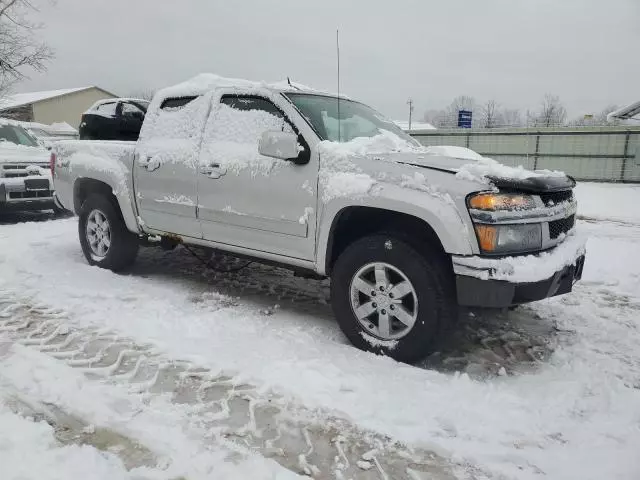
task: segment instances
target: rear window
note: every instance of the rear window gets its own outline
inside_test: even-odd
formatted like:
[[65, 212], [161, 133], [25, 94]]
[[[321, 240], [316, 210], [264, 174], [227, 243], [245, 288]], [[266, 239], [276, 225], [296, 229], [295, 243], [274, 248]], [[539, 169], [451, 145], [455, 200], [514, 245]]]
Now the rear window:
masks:
[[168, 98], [163, 101], [160, 108], [163, 110], [174, 110], [179, 109], [183, 107], [197, 98], [197, 96], [192, 96], [188, 97]]

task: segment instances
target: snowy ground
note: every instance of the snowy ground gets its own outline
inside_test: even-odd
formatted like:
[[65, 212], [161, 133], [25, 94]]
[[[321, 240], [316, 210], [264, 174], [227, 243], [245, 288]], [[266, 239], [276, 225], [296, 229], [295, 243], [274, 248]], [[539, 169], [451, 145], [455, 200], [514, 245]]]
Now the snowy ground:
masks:
[[582, 220], [577, 227], [590, 235], [584, 278], [571, 295], [534, 304], [500, 316], [490, 313], [466, 315], [443, 350], [415, 368], [361, 352], [346, 344], [326, 305], [327, 283], [302, 280], [278, 269], [254, 265], [234, 275], [205, 271], [184, 251], [167, 252], [144, 250], [133, 272], [122, 276], [86, 266], [78, 245], [75, 219], [40, 222], [41, 216], [3, 217], [0, 232], [0, 452], [4, 478], [53, 479], [79, 476], [120, 479], [291, 478], [299, 474], [322, 478], [399, 478], [637, 479], [640, 475], [640, 262], [637, 245], [640, 240], [640, 187], [581, 183], [578, 190]]

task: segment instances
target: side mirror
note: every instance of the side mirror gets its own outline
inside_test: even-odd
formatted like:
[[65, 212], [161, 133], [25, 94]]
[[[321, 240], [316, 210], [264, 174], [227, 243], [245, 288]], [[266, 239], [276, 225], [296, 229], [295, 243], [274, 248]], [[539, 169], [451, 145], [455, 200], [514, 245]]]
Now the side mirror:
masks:
[[295, 134], [278, 131], [265, 131], [260, 138], [258, 149], [260, 154], [269, 157], [285, 160], [292, 160], [297, 159], [300, 152], [297, 137]]

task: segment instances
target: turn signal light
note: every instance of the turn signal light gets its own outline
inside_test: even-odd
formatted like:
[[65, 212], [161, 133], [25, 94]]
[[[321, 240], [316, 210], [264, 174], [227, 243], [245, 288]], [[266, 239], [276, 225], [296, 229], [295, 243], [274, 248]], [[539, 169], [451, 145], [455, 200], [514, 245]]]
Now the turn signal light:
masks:
[[497, 228], [495, 226], [487, 225], [476, 225], [475, 228], [480, 248], [484, 252], [494, 252], [496, 248], [498, 236]]
[[535, 204], [533, 197], [526, 195], [511, 194], [489, 193], [482, 193], [474, 196], [469, 199], [469, 207], [473, 209], [493, 211], [500, 210], [518, 210], [534, 208]]

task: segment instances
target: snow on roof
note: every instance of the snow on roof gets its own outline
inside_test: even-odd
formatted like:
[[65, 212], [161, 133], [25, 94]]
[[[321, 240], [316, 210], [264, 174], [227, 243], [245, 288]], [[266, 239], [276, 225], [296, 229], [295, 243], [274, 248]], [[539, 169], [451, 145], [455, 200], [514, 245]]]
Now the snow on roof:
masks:
[[87, 87], [82, 87], [56, 90], [22, 93], [10, 95], [1, 100], [0, 101], [0, 110], [4, 110], [18, 107], [57, 97], [98, 87], [89, 86]]
[[151, 102], [148, 100], [136, 98], [122, 97], [115, 97], [113, 98], [102, 99], [97, 101], [87, 109], [84, 113], [94, 112], [99, 106], [110, 103], [119, 102], [117, 101], [140, 103], [144, 104], [148, 104]]
[[[426, 130], [430, 130], [437, 129], [432, 124], [425, 122], [419, 122], [411, 121], [411, 127], [410, 131]], [[394, 121], [395, 124], [405, 131], [409, 131], [409, 121]]]
[[[207, 73], [202, 73], [184, 82], [163, 89], [159, 91], [155, 98], [162, 99], [177, 97], [199, 96], [218, 88], [236, 88], [246, 90], [266, 88], [279, 91], [294, 92], [299, 91], [309, 93], [313, 93], [328, 94], [329, 92], [319, 90], [296, 83], [287, 80], [273, 83], [268, 83], [264, 81], [252, 81], [243, 79], [227, 78], [215, 74]], [[341, 94], [341, 98], [349, 98], [347, 97]]]
[[640, 100], [627, 106], [612, 112], [607, 115], [607, 120], [611, 121], [614, 119], [629, 119], [634, 117], [640, 114]]

